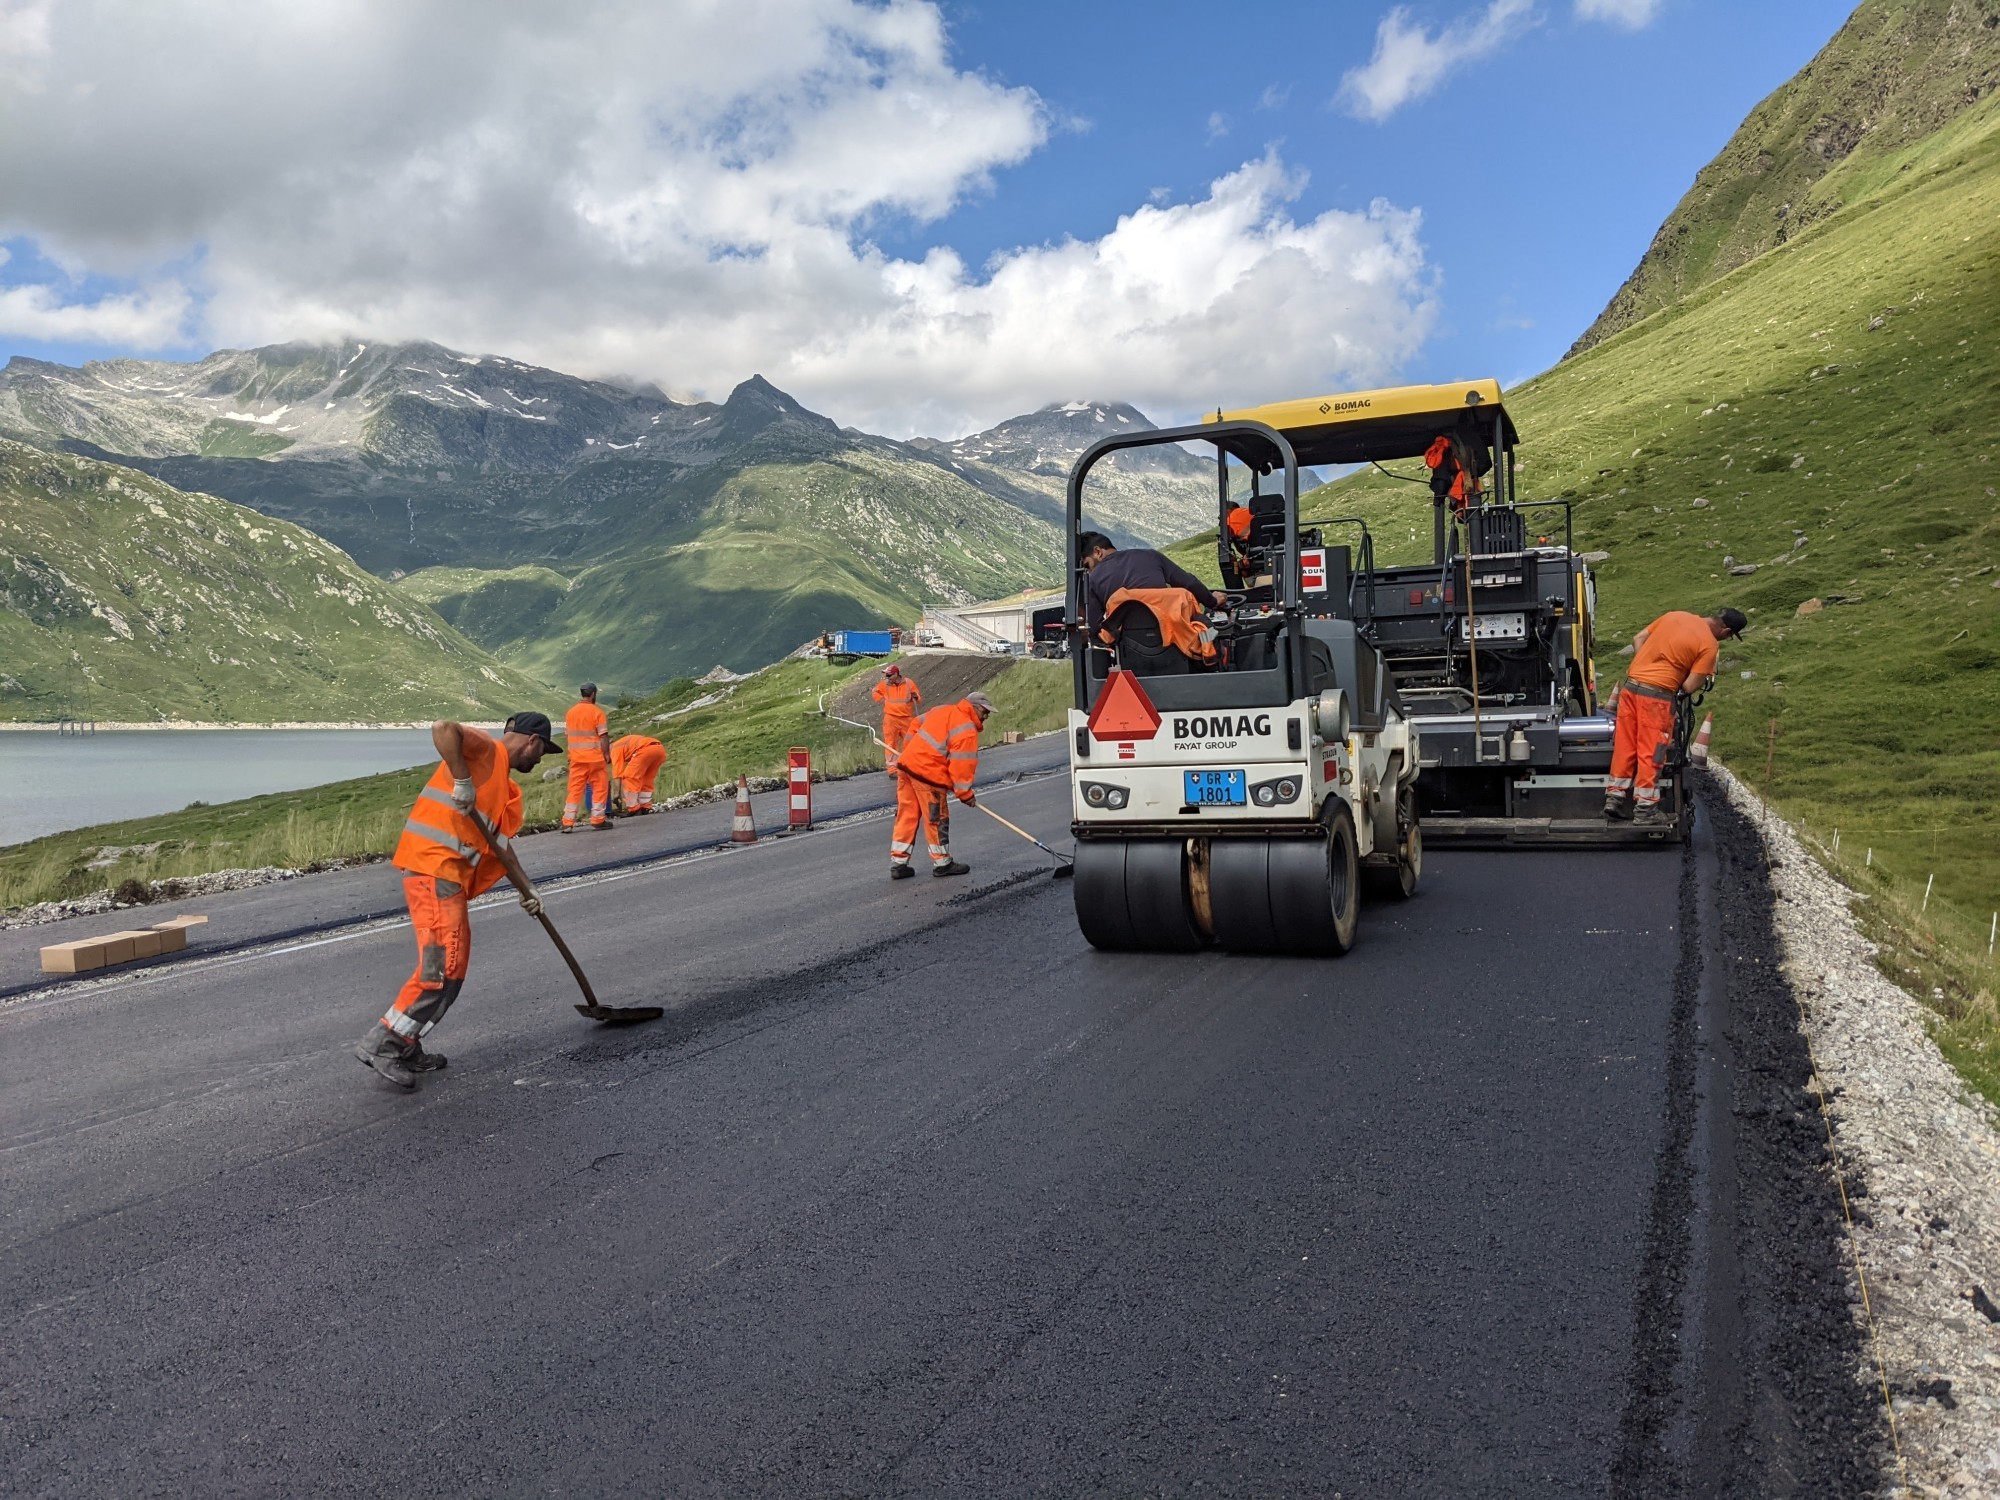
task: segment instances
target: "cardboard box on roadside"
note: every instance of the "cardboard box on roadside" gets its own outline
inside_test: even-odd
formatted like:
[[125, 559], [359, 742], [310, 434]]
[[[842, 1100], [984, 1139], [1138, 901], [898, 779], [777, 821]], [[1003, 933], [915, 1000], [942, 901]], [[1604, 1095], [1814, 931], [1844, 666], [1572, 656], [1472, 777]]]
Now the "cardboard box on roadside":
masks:
[[192, 915], [173, 918], [144, 929], [129, 930], [98, 937], [45, 946], [40, 949], [41, 968], [44, 973], [83, 973], [141, 959], [155, 957], [185, 949], [190, 928], [208, 923], [206, 916]]

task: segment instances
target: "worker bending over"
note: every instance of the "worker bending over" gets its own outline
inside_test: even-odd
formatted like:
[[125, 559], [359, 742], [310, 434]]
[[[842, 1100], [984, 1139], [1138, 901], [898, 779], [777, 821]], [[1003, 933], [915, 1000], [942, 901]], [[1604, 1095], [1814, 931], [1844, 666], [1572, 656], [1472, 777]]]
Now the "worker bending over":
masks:
[[522, 824], [522, 796], [509, 771], [529, 772], [546, 753], [559, 753], [547, 716], [529, 711], [509, 718], [498, 741], [479, 730], [449, 720], [434, 723], [431, 736], [442, 761], [414, 802], [392, 860], [404, 873], [404, 893], [419, 952], [418, 964], [391, 1006], [355, 1048], [357, 1058], [403, 1089], [415, 1088], [418, 1074], [445, 1067], [446, 1057], [423, 1049], [420, 1039], [439, 1023], [458, 995], [468, 971], [471, 935], [468, 902], [507, 876], [519, 894], [522, 907], [538, 917], [542, 905], [509, 843]]
[[875, 685], [872, 694], [874, 700], [882, 705], [883, 715], [881, 737], [885, 747], [887, 770], [893, 777], [899, 750], [910, 732], [917, 711], [923, 702], [918, 685], [903, 675], [899, 665], [892, 662], [881, 669], [882, 680]]
[[949, 850], [949, 795], [968, 806], [974, 805], [973, 785], [976, 776], [980, 729], [992, 711], [991, 700], [975, 691], [959, 702], [932, 709], [913, 725], [896, 760], [897, 808], [891, 843], [891, 879], [912, 877], [911, 855], [920, 821], [924, 828], [934, 877], [968, 874], [969, 867], [952, 859]]
[[1630, 820], [1637, 826], [1663, 826], [1668, 820], [1659, 806], [1658, 770], [1674, 731], [1674, 713], [1676, 696], [1704, 691], [1714, 680], [1719, 640], [1740, 636], [1749, 623], [1740, 611], [1727, 607], [1705, 618], [1682, 610], [1662, 615], [1634, 637], [1634, 657], [1617, 696], [1613, 756], [1606, 790], [1605, 817], [1616, 821]]
[[1116, 648], [1120, 665], [1144, 675], [1187, 673], [1195, 663], [1211, 663], [1215, 656], [1211, 633], [1199, 618], [1211, 604], [1225, 604], [1228, 599], [1158, 551], [1141, 548], [1120, 550], [1104, 535], [1088, 531], [1078, 538], [1078, 560], [1087, 575], [1084, 588], [1086, 627], [1092, 637]]
[[569, 709], [565, 719], [569, 770], [568, 789], [560, 826], [566, 835], [574, 829], [581, 805], [588, 793], [592, 828], [609, 829], [608, 719], [596, 702], [597, 686], [586, 681], [579, 689], [580, 701]]
[[610, 776], [616, 783], [626, 816], [651, 813], [658, 776], [667, 758], [667, 751], [661, 741], [651, 736], [633, 734], [622, 737], [611, 745]]

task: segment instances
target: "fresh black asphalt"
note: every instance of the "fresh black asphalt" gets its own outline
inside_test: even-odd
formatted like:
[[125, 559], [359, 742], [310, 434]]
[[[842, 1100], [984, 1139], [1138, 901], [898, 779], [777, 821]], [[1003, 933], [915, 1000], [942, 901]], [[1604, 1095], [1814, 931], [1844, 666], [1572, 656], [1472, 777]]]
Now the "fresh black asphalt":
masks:
[[[1838, 1494], [1873, 1461], [1871, 1414], [1837, 1385], [1859, 1358], [1825, 1213], [1831, 1186], [1800, 1118], [1800, 1058], [1754, 900], [1730, 933], [1699, 937], [1704, 887], [1760, 878], [1738, 851], [1435, 854], [1414, 902], [1364, 906], [1359, 946], [1339, 961], [1096, 955], [1042, 856], [974, 812], [958, 815], [954, 839], [971, 877], [889, 883], [880, 818], [749, 849], [587, 874], [552, 890], [550, 908], [607, 1003], [666, 1003], [664, 1022], [616, 1031], [583, 1023], [545, 936], [508, 903], [479, 910], [468, 991], [432, 1041], [452, 1062], [411, 1097], [376, 1081], [346, 1051], [411, 966], [407, 928], [340, 925], [118, 979], [21, 993], [0, 1007], [0, 1492], [25, 1494], [1250, 1495]], [[1703, 1108], [1721, 1082], [1702, 1017], [1744, 1039], [1765, 1113]], [[1061, 778], [989, 790], [995, 810], [1048, 836], [1067, 824]], [[1752, 1447], [1780, 1432], [1811, 1434], [1759, 1470], [1698, 1448], [1716, 1434]], [[1701, 998], [1728, 942], [1758, 962], [1754, 981]], [[393, 871], [345, 871], [355, 908], [393, 901]], [[662, 851], [699, 843], [666, 818], [633, 827]], [[533, 839], [523, 860], [544, 870], [577, 841]], [[1790, 1228], [1811, 1245], [1760, 1249]]]

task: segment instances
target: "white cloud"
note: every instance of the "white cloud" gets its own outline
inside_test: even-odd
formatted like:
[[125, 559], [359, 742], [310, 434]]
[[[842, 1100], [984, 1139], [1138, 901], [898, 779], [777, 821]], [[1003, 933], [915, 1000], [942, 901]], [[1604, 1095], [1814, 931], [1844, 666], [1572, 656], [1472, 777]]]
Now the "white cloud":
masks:
[[134, 293], [107, 295], [92, 301], [65, 301], [60, 292], [47, 286], [29, 284], [0, 287], [0, 335], [44, 342], [100, 343], [143, 352], [170, 347], [183, 339], [192, 299], [178, 286], [155, 287]]
[[1533, 23], [1532, 0], [1490, 0], [1479, 15], [1450, 23], [1434, 35], [1401, 5], [1390, 10], [1379, 23], [1374, 53], [1367, 63], [1344, 74], [1335, 101], [1355, 117], [1380, 122], [1405, 104], [1428, 95], [1455, 70], [1497, 49], [1517, 31]]
[[1227, 116], [1220, 111], [1210, 113], [1207, 124], [1207, 140], [1211, 142], [1227, 136], [1230, 130], [1230, 122]]
[[892, 431], [964, 429], [1083, 389], [1181, 410], [1391, 374], [1429, 331], [1433, 294], [1414, 215], [1383, 204], [1293, 220], [1301, 184], [1272, 156], [1219, 179], [1199, 203], [1137, 207], [1100, 240], [1015, 248], [971, 269], [945, 244], [903, 259], [875, 247], [885, 227], [920, 231], [1037, 149], [1055, 126], [1036, 95], [955, 66], [939, 11], [921, 0], [576, 0], [300, 0], [250, 11], [234, 0], [184, 0], [171, 7], [75, 0], [53, 7], [0, 0], [0, 37], [0, 167], [0, 238], [21, 237], [69, 275], [122, 278], [127, 294], [74, 305], [60, 286], [11, 288], [0, 302], [0, 332], [155, 348], [176, 325], [192, 340], [241, 345], [303, 337], [422, 338], [716, 396], [758, 370], [841, 420]]
[[1663, 0], [1575, 0], [1575, 13], [1580, 20], [1606, 21], [1632, 30], [1642, 29], [1655, 20]]
[[1292, 88], [1290, 84], [1281, 85], [1273, 83], [1268, 85], [1262, 90], [1259, 100], [1259, 108], [1266, 110], [1275, 110], [1283, 108], [1290, 98]]

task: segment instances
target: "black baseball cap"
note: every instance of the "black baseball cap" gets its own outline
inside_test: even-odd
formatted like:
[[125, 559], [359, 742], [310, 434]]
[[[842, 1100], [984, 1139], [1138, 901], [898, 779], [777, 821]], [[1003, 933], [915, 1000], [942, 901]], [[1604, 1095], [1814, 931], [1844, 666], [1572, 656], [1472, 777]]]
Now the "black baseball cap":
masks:
[[1717, 611], [1717, 617], [1721, 620], [1731, 637], [1740, 637], [1747, 628], [1749, 622], [1744, 613], [1734, 608], [1726, 607]]
[[515, 714], [506, 721], [503, 731], [538, 737], [545, 743], [546, 753], [556, 754], [564, 753], [553, 737], [551, 721], [546, 715], [539, 712], [529, 711]]
[[595, 694], [598, 690], [597, 685], [593, 682], [586, 682], [580, 685], [579, 691], [580, 695], [587, 697]]

